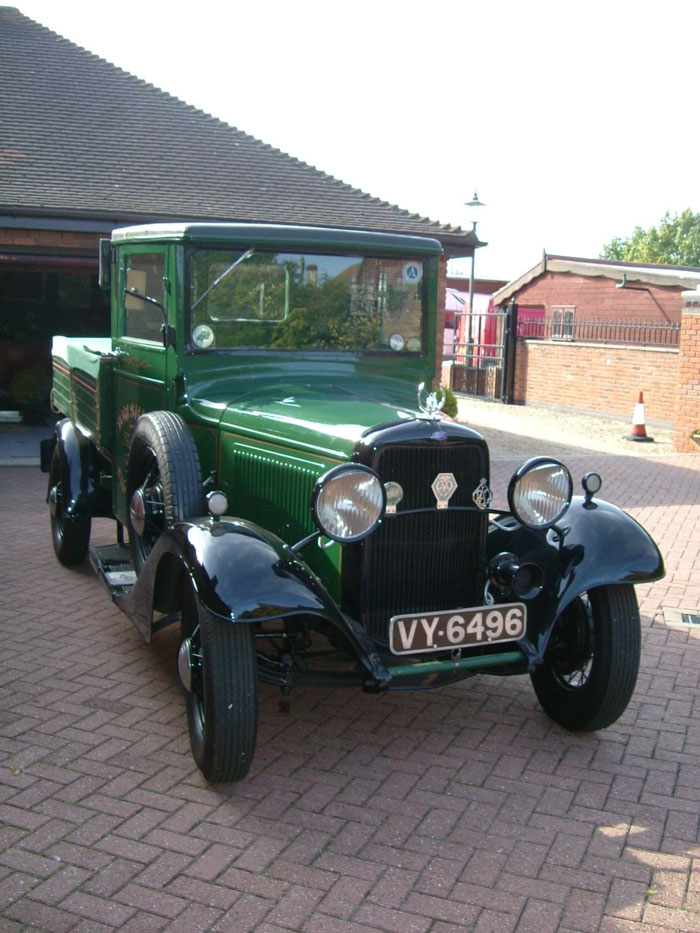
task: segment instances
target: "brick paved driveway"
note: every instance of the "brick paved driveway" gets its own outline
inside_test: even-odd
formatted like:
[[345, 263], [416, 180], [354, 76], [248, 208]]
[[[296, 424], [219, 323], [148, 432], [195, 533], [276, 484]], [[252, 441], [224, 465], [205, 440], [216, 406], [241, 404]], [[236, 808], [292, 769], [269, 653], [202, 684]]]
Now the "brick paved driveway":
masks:
[[[86, 567], [74, 572], [59, 567], [50, 549], [43, 476], [33, 468], [0, 468], [0, 512], [4, 534], [0, 602], [0, 929], [62, 931], [245, 930], [353, 933], [365, 930], [444, 933], [451, 930], [700, 931], [700, 707], [700, 632], [664, 625], [659, 606], [700, 607], [700, 457], [688, 455], [659, 460], [595, 455], [571, 459], [575, 475], [597, 465], [605, 475], [604, 496], [630, 510], [658, 538], [670, 572], [663, 582], [639, 589], [644, 630], [643, 669], [635, 696], [622, 721], [603, 733], [572, 738], [541, 713], [527, 678], [478, 677], [441, 691], [369, 697], [353, 691], [296, 691], [286, 701], [272, 688], [262, 688], [260, 747], [248, 782], [217, 789], [205, 785], [192, 762], [175, 665], [174, 633], [164, 632], [147, 647]], [[493, 486], [502, 488], [515, 463], [496, 461]], [[112, 523], [97, 522], [96, 539], [111, 541]]]

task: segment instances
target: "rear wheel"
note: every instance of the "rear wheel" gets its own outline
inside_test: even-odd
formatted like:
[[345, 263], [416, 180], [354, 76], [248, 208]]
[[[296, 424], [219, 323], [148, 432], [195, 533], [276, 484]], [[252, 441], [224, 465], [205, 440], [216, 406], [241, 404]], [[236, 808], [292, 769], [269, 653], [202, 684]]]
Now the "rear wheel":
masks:
[[135, 570], [140, 571], [158, 538], [168, 526], [174, 522], [183, 520], [202, 511], [202, 487], [198, 455], [193, 439], [184, 421], [177, 415], [170, 412], [159, 411], [143, 415], [136, 423], [132, 437], [127, 466], [127, 489], [129, 541]]
[[202, 606], [198, 596], [188, 580], [182, 607], [181, 642], [178, 657], [179, 675], [186, 689], [186, 708], [192, 753], [195, 761], [207, 780], [214, 783], [239, 781], [247, 775], [254, 755], [257, 735], [258, 707], [258, 683], [253, 633], [249, 626], [219, 619]]
[[65, 513], [66, 504], [65, 495], [68, 488], [68, 465], [59, 444], [55, 444], [50, 464], [48, 500], [50, 511], [51, 534], [54, 551], [60, 563], [66, 566], [73, 566], [83, 562], [88, 549], [91, 527], [91, 515], [70, 516]]
[[565, 609], [555, 623], [543, 664], [531, 675], [533, 686], [543, 709], [556, 722], [571, 731], [592, 731], [604, 728], [616, 721], [626, 709], [635, 687], [640, 661], [641, 635], [639, 611], [634, 587], [626, 583], [595, 588], [580, 595]]

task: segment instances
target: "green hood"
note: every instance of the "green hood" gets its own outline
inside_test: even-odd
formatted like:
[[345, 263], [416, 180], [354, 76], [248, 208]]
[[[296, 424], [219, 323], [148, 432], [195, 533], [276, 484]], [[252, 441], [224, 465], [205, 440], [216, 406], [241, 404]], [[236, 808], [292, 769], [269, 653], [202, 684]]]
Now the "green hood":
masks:
[[290, 380], [288, 376], [277, 384], [268, 382], [242, 394], [234, 393], [230, 384], [228, 398], [222, 391], [224, 387], [207, 386], [207, 398], [194, 398], [189, 402], [193, 411], [209, 420], [216, 418], [223, 430], [229, 425], [232, 433], [266, 440], [283, 446], [315, 451], [335, 458], [348, 459], [356, 443], [369, 428], [399, 420], [409, 420], [414, 417], [417, 403], [417, 385], [412, 394], [406, 383], [383, 378], [323, 381], [301, 377]]

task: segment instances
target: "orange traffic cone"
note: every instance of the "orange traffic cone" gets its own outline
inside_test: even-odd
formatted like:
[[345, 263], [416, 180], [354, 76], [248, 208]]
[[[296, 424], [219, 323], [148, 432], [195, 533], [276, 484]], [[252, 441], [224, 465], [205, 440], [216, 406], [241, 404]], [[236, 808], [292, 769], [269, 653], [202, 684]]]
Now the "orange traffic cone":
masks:
[[653, 442], [654, 438], [647, 435], [645, 425], [645, 421], [643, 392], [640, 391], [638, 403], [635, 406], [633, 415], [632, 434], [626, 437], [627, 440], [639, 442]]

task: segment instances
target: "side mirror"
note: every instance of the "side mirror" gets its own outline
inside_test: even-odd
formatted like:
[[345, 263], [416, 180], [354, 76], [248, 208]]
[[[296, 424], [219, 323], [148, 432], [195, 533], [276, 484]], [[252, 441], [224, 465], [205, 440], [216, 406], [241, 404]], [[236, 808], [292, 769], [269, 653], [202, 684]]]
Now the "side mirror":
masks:
[[99, 241], [99, 265], [98, 282], [101, 289], [109, 290], [111, 286], [111, 272], [112, 254], [111, 239], [101, 238]]

